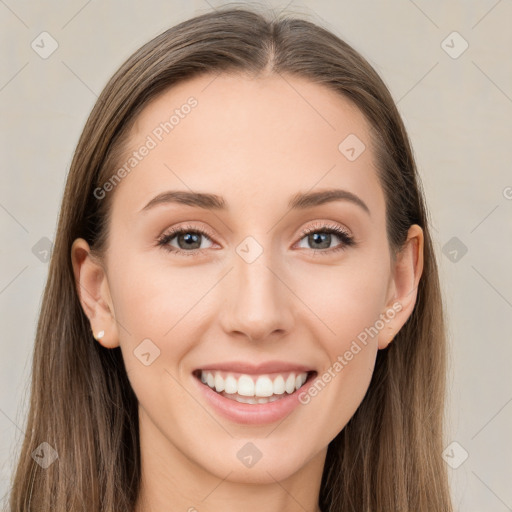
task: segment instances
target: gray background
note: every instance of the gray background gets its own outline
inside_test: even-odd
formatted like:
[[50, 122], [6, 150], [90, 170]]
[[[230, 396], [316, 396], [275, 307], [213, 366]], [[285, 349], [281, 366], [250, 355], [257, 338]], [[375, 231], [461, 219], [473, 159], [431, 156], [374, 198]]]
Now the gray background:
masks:
[[[510, 331], [512, 314], [512, 180], [511, 165], [512, 65], [512, 4], [510, 0], [449, 1], [395, 0], [387, 2], [305, 1], [267, 1], [277, 10], [301, 14], [335, 32], [361, 52], [384, 78], [396, 100], [411, 137], [430, 208], [449, 321], [450, 359], [447, 411], [447, 460], [456, 511], [512, 511], [512, 378], [511, 374], [512, 350]], [[8, 492], [14, 457], [23, 435], [33, 342], [41, 297], [47, 274], [44, 248], [53, 240], [66, 175], [79, 134], [99, 92], [116, 69], [138, 47], [173, 24], [217, 7], [222, 3], [207, 0], [126, 2], [102, 1], [34, 2], [0, 0], [0, 33], [2, 52], [0, 87], [1, 158], [0, 221], [2, 232], [0, 280], [1, 333], [0, 382], [0, 498]], [[56, 51], [44, 60], [30, 45], [42, 44], [39, 35], [45, 30], [59, 43]]]

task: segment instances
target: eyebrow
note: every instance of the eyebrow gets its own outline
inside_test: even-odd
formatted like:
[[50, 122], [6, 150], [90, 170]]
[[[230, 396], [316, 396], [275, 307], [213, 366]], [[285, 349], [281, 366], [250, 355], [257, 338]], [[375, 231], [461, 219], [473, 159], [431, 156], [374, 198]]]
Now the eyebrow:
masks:
[[[156, 196], [147, 203], [139, 212], [143, 212], [153, 208], [158, 205], [174, 203], [197, 207], [205, 209], [220, 211], [225, 211], [229, 208], [223, 197], [215, 194], [186, 191], [166, 191]], [[288, 209], [297, 209], [302, 210], [336, 201], [348, 201], [358, 206], [370, 215], [370, 210], [363, 200], [356, 195], [348, 191], [340, 189], [329, 189], [327, 190], [312, 192], [300, 192], [292, 196], [288, 204]]]

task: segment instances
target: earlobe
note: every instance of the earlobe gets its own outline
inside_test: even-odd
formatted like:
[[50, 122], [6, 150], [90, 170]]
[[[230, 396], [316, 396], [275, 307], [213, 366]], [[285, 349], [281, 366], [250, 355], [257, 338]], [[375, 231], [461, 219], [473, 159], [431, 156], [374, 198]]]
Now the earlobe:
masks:
[[386, 348], [406, 322], [412, 313], [416, 302], [418, 285], [423, 271], [423, 250], [424, 240], [422, 228], [416, 224], [409, 227], [407, 239], [401, 251], [397, 254], [392, 271], [389, 292], [389, 299], [384, 314], [390, 316], [392, 311], [393, 317], [389, 321], [387, 328], [379, 333], [378, 349]]
[[91, 253], [88, 243], [83, 238], [78, 238], [72, 243], [71, 256], [77, 293], [83, 310], [91, 324], [91, 328], [94, 338], [102, 345], [107, 348], [114, 348], [119, 346], [118, 333], [108, 283], [107, 276], [103, 267]]

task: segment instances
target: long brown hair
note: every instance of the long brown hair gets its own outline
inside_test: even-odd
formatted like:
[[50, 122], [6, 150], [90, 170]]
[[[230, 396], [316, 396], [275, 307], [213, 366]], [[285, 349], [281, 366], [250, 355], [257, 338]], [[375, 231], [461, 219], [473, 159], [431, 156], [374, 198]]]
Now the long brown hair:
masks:
[[[374, 373], [366, 395], [350, 421], [329, 445], [318, 502], [324, 512], [448, 512], [452, 511], [447, 474], [442, 458], [446, 360], [445, 330], [439, 281], [424, 199], [408, 137], [388, 88], [367, 61], [355, 50], [331, 32], [309, 21], [289, 16], [276, 17], [245, 8], [225, 8], [187, 20], [157, 36], [134, 53], [110, 79], [91, 112], [77, 146], [67, 180], [37, 330], [33, 360], [30, 406], [25, 436], [14, 477], [10, 500], [11, 511], [132, 511], [138, 494], [141, 477], [137, 401], [126, 374], [120, 348], [106, 349], [93, 339], [89, 322], [79, 302], [70, 255], [71, 245], [76, 238], [83, 237], [100, 256], [107, 248], [111, 194], [99, 201], [93, 191], [104, 184], [117, 168], [131, 123], [149, 101], [178, 82], [206, 73], [241, 72], [256, 76], [271, 73], [302, 77], [332, 89], [353, 102], [365, 116], [372, 130], [372, 144], [386, 201], [386, 216], [389, 245], [394, 254], [403, 246], [410, 225], [419, 224], [424, 231], [424, 269], [417, 291], [417, 301], [411, 316], [390, 345], [378, 352]], [[45, 441], [58, 453], [58, 460], [44, 470], [31, 455]]]

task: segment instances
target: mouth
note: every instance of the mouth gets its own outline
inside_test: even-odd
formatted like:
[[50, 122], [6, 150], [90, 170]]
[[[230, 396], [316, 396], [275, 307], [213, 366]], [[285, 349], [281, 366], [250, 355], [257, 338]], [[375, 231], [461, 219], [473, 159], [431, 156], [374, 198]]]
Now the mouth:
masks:
[[317, 375], [317, 371], [293, 371], [259, 374], [251, 374], [211, 369], [206, 370], [198, 369], [193, 372], [194, 377], [204, 385], [225, 398], [241, 403], [254, 405], [265, 404], [281, 400], [297, 392]]

